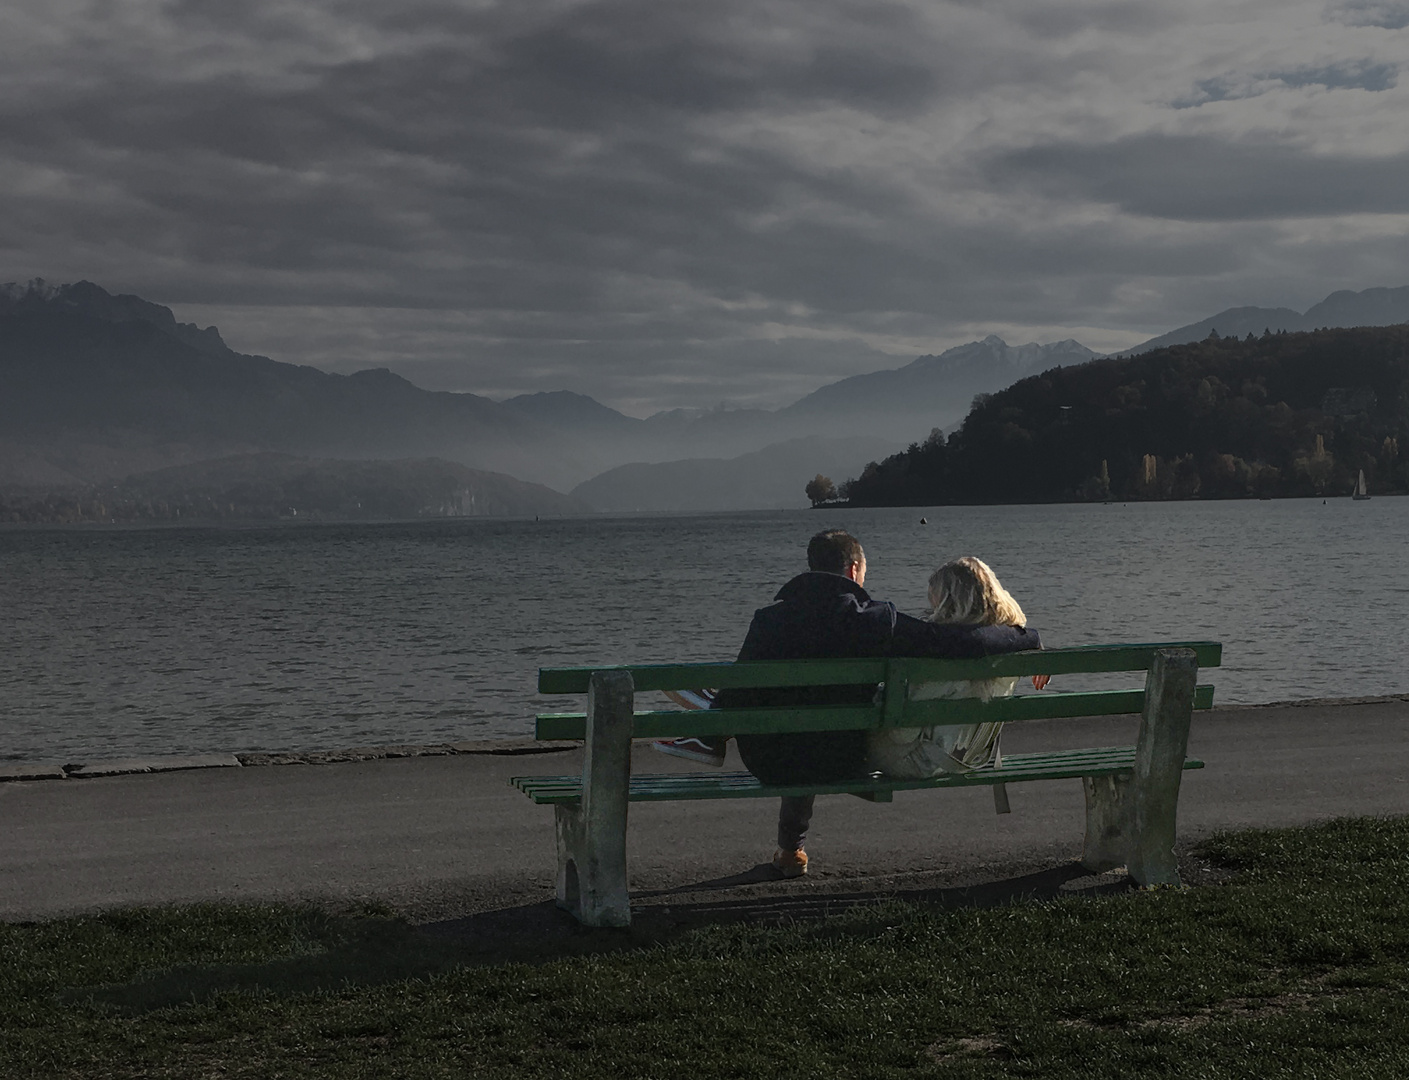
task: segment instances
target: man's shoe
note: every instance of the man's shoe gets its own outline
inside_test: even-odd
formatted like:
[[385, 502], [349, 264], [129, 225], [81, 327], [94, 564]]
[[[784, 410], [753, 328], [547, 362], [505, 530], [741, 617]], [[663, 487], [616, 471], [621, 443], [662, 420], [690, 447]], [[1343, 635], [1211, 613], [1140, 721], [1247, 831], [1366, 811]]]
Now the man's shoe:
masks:
[[801, 849], [789, 852], [779, 849], [772, 858], [772, 865], [785, 878], [796, 878], [806, 875], [808, 871], [808, 858], [806, 852]]
[[662, 753], [683, 758], [712, 766], [718, 768], [724, 765], [726, 757], [727, 739], [711, 739], [695, 737], [683, 737], [669, 740], [657, 740], [651, 743], [652, 748]]

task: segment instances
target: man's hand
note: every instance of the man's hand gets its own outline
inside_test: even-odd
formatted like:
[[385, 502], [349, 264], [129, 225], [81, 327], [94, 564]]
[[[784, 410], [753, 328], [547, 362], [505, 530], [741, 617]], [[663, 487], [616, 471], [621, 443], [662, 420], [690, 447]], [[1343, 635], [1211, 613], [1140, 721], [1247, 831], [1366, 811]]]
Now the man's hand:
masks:
[[1034, 675], [1031, 677], [1034, 688], [1039, 691], [1045, 688], [1049, 683], [1051, 675]]

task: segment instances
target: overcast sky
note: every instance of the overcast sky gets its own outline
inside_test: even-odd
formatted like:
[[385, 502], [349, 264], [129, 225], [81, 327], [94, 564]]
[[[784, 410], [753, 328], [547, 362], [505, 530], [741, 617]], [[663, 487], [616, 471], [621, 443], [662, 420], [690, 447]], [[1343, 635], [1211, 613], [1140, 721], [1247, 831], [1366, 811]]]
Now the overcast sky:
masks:
[[826, 383], [998, 332], [1012, 344], [1072, 337], [1099, 351], [1124, 347], [1236, 304], [1305, 308], [1334, 290], [1409, 283], [1409, 0], [1136, 0], [1132, 2], [751, 0], [474, 3], [448, 0], [5, 0], [0, 15], [0, 280], [89, 281], [171, 306], [181, 320], [217, 324], [232, 348], [340, 371], [387, 365], [423, 386], [493, 395], [571, 388], [637, 415], [676, 405], [782, 405]]

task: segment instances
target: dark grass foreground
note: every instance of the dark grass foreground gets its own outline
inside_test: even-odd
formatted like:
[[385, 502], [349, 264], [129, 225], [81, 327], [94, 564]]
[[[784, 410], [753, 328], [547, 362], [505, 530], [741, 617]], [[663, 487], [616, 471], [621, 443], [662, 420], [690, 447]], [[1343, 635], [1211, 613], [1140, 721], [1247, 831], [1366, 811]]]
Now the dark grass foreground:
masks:
[[769, 927], [739, 923], [705, 926], [630, 948], [633, 940], [608, 932], [575, 934], [575, 956], [497, 963], [447, 934], [428, 934], [376, 913], [336, 916], [306, 908], [209, 906], [134, 911], [40, 924], [0, 926], [0, 1077], [620, 1077], [1249, 1077], [1409, 1077], [1409, 821], [1340, 820], [1316, 828], [1219, 836], [1203, 846], [1202, 857], [1234, 872], [1216, 886], [960, 908], [897, 902], [853, 907], [840, 916]]

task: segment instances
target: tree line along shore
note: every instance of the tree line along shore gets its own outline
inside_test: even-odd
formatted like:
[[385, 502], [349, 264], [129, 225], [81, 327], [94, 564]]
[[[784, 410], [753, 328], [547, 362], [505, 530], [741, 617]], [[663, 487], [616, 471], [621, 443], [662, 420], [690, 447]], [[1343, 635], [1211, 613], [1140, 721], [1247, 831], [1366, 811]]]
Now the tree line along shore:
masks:
[[1312, 497], [1350, 494], [1362, 471], [1372, 494], [1409, 493], [1409, 325], [1224, 337], [1213, 333], [1203, 342], [1167, 348], [1128, 358], [1105, 358], [1028, 377], [999, 392], [977, 397], [961, 426], [946, 438], [938, 431], [836, 487], [820, 475], [807, 485], [814, 505], [884, 506], [1085, 501]]
[[142, 473], [116, 483], [42, 491], [0, 491], [0, 522], [46, 524], [308, 520], [315, 521], [396, 520], [453, 517], [563, 515], [589, 513], [590, 508], [569, 496], [501, 474], [480, 471], [439, 459], [386, 461], [322, 460], [268, 452], [228, 457]]

